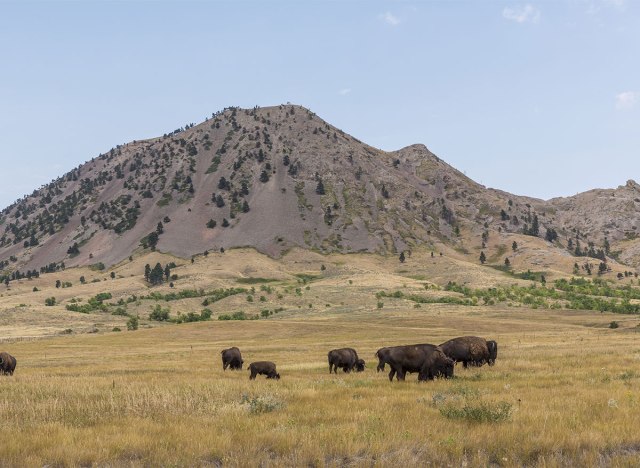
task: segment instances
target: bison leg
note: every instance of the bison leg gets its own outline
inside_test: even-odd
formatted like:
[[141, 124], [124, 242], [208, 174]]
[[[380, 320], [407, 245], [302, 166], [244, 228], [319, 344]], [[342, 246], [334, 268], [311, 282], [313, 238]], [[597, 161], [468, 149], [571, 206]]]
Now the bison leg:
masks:
[[256, 376], [256, 374], [252, 369], [251, 371], [250, 380], [255, 380]]
[[398, 381], [404, 381], [406, 373], [405, 372], [403, 369], [400, 369], [396, 371], [397, 373], [396, 377]]
[[391, 369], [388, 375], [390, 381], [392, 382], [394, 377], [396, 373], [395, 369], [392, 366]]

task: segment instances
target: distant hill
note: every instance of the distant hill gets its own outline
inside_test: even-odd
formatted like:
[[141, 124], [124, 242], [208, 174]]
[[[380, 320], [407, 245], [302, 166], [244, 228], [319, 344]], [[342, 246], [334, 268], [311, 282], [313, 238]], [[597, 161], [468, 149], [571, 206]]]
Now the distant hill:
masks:
[[[187, 258], [207, 250], [252, 247], [275, 258], [295, 246], [323, 252], [366, 252], [395, 255], [414, 248], [447, 249], [475, 262], [481, 250], [498, 265], [511, 250], [492, 252], [497, 235], [506, 243], [513, 236], [539, 237], [551, 260], [584, 253], [608, 262], [617, 261], [636, 267], [640, 260], [639, 226], [640, 186], [632, 181], [616, 189], [594, 190], [571, 197], [544, 201], [486, 188], [454, 169], [421, 145], [413, 145], [394, 152], [380, 151], [339, 130], [301, 106], [284, 105], [249, 109], [229, 108], [202, 123], [158, 138], [118, 146], [67, 173], [0, 212], [0, 272], [52, 269], [64, 262], [66, 266], [102, 263], [109, 266], [150, 248]], [[582, 263], [580, 255], [568, 263]]]

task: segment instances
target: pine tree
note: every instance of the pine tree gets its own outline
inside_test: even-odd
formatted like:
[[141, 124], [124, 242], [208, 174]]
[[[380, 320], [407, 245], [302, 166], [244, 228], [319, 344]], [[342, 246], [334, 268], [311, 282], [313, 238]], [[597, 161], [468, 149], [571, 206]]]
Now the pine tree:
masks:
[[248, 203], [245, 199], [242, 206], [242, 212], [245, 213], [249, 212], [250, 210], [249, 204]]
[[508, 257], [506, 257], [504, 261], [504, 264], [506, 268], [509, 268], [510, 266], [510, 261]]
[[518, 245], [516, 241], [513, 241], [512, 245], [512, 249], [514, 252], [518, 249]]
[[405, 257], [404, 252], [401, 252], [401, 253], [399, 257], [399, 261], [402, 263], [406, 262], [405, 261]]
[[318, 182], [315, 192], [320, 195], [324, 195], [325, 193], [325, 189], [323, 183], [321, 179], [319, 179]]
[[222, 225], [222, 227], [228, 227], [230, 225], [227, 219], [225, 218], [223, 218]]
[[263, 183], [265, 183], [269, 181], [269, 177], [268, 173], [264, 170], [263, 170], [260, 175], [260, 179], [259, 180]]
[[483, 264], [486, 262], [486, 256], [484, 252], [482, 250], [479, 259], [482, 265]]
[[151, 284], [158, 284], [163, 282], [164, 269], [162, 267], [160, 263], [157, 263], [151, 271], [150, 276], [149, 276]]
[[149, 264], [147, 264], [145, 265], [145, 269], [144, 276], [146, 281], [150, 281], [151, 268]]

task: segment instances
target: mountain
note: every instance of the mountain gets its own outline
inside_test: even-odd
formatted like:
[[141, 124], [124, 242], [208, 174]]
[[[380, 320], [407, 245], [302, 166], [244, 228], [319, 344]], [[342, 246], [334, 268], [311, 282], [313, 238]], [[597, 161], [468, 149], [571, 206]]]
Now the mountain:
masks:
[[[640, 186], [632, 181], [614, 190], [594, 190], [571, 197], [543, 201], [483, 187], [444, 162], [422, 145], [412, 145], [394, 152], [381, 151], [357, 140], [298, 105], [248, 109], [228, 108], [198, 125], [191, 125], [158, 138], [134, 142], [113, 148], [17, 201], [0, 212], [0, 271], [46, 270], [64, 265], [113, 264], [151, 248], [186, 258], [206, 251], [248, 246], [275, 257], [296, 246], [325, 252], [397, 254], [414, 248], [447, 249], [477, 262], [479, 250], [490, 249], [492, 239], [528, 234], [552, 240], [541, 245], [553, 255], [565, 258], [575, 252], [576, 246], [593, 256], [637, 265], [640, 260], [639, 224]], [[505, 248], [502, 244], [493, 261], [501, 263]]]

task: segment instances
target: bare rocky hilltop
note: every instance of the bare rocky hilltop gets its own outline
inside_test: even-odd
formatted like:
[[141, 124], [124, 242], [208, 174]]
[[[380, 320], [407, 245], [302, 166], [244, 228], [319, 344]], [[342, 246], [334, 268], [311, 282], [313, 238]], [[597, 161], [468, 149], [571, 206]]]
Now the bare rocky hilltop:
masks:
[[367, 252], [395, 255], [418, 248], [444, 250], [477, 262], [479, 252], [486, 252], [489, 261], [500, 264], [511, 251], [511, 240], [539, 238], [534, 244], [546, 255], [544, 262], [559, 265], [590, 262], [579, 257], [587, 255], [601, 261], [637, 266], [640, 260], [639, 229], [640, 186], [632, 181], [615, 189], [597, 189], [571, 197], [542, 200], [515, 195], [481, 186], [441, 160], [422, 145], [413, 145], [390, 153], [373, 148], [327, 123], [305, 108], [293, 105], [249, 109], [229, 108], [198, 125], [191, 125], [161, 137], [117, 146], [40, 188], [0, 212], [0, 273], [50, 268], [101, 263], [108, 266], [146, 250], [155, 249], [185, 258], [208, 251], [250, 246], [275, 258], [295, 246], [323, 252]]

